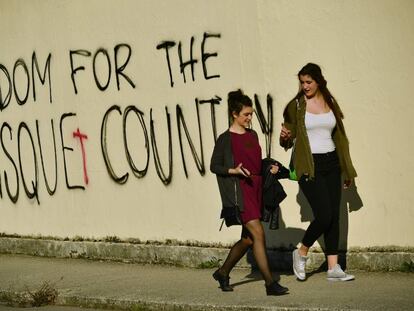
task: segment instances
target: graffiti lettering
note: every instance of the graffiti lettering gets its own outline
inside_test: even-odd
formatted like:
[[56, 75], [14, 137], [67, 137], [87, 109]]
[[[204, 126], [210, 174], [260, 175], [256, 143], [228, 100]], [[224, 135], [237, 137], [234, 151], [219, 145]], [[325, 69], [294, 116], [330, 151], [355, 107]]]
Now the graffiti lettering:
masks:
[[[108, 123], [109, 117], [112, 112], [116, 111], [120, 116], [123, 115], [123, 136], [125, 156], [132, 171], [137, 178], [141, 178], [145, 176], [148, 169], [150, 154], [148, 134], [143, 112], [134, 106], [128, 106], [123, 113], [118, 105], [114, 105], [107, 110], [102, 120], [101, 129], [101, 149], [105, 165], [109, 175], [116, 183], [123, 184], [127, 182], [129, 175], [128, 171], [121, 175], [115, 172], [108, 154], [108, 143], [107, 139]], [[198, 135], [200, 143], [200, 150], [198, 154], [186, 122], [182, 108], [178, 104], [176, 107], [176, 113], [178, 136], [182, 160], [183, 168], [185, 175], [188, 178], [187, 166], [184, 154], [184, 146], [183, 139], [187, 141], [193, 158], [200, 175], [205, 175], [204, 154], [200, 118], [199, 104], [210, 103], [211, 119], [213, 130], [213, 139], [216, 140], [217, 136], [217, 132], [215, 120], [215, 105], [220, 104], [221, 98], [216, 95], [215, 97], [207, 100], [203, 100], [195, 99], [195, 104], [198, 128]], [[167, 106], [165, 108], [168, 136], [168, 174], [165, 173], [161, 163], [155, 131], [155, 121], [153, 117], [153, 110], [150, 108], [150, 138], [156, 172], [162, 183], [167, 186], [171, 181], [173, 173], [173, 149], [171, 123], [171, 118]], [[137, 169], [132, 159], [128, 145], [127, 117], [130, 112], [134, 112], [138, 119], [143, 132], [146, 152], [146, 161], [143, 169]]]
[[6, 128], [9, 132], [10, 140], [11, 142], [13, 138], [12, 135], [12, 129], [10, 125], [6, 122], [4, 122], [2, 126], [0, 131], [0, 135], [1, 143], [3, 151], [13, 166], [15, 172], [16, 186], [16, 190], [14, 195], [11, 193], [8, 179], [8, 175], [6, 171], [4, 169], [4, 177], [6, 189], [8, 195], [10, 199], [13, 203], [16, 203], [18, 199], [19, 195], [19, 179], [18, 170], [15, 162], [9, 152], [6, 148], [4, 144], [3, 131]]
[[73, 132], [73, 137], [75, 138], [79, 138], [80, 143], [81, 147], [82, 155], [83, 166], [84, 178], [85, 183], [88, 184], [89, 182], [88, 173], [87, 175], [86, 159], [86, 155], [83, 141], [88, 138], [88, 136], [80, 132], [79, 128], [77, 128], [77, 131]]
[[68, 189], [80, 189], [84, 190], [85, 188], [84, 186], [80, 185], [70, 185], [68, 179], [68, 173], [67, 168], [66, 155], [65, 157], [66, 150], [73, 151], [73, 148], [69, 147], [66, 146], [63, 137], [63, 121], [67, 118], [76, 116], [76, 113], [65, 113], [61, 116], [60, 121], [60, 130], [61, 140], [63, 159], [66, 185]]
[[217, 138], [216, 118], [215, 115], [215, 105], [219, 105], [221, 100], [223, 100], [218, 96], [216, 94], [215, 98], [214, 98], [207, 100], [199, 100], [199, 104], [210, 103], [210, 107], [211, 117], [212, 126], [214, 142], [216, 142]]
[[165, 108], [167, 121], [168, 133], [168, 154], [169, 172], [167, 176], [165, 174], [163, 168], [162, 168], [158, 150], [155, 134], [154, 123], [155, 123], [152, 117], [152, 108], [150, 111], [150, 131], [152, 150], [153, 150], [154, 162], [157, 174], [164, 185], [168, 185], [171, 182], [172, 178], [173, 154], [172, 156], [172, 145], [171, 124], [170, 115], [166, 106]]
[[[111, 62], [108, 51], [103, 48], [99, 48], [95, 53], [92, 60], [92, 67], [95, 83], [99, 90], [104, 91], [107, 89], [110, 83], [112, 70]], [[114, 47], [114, 53], [115, 73], [117, 85], [117, 90], [120, 91], [120, 76], [124, 78], [128, 82], [132, 88], [135, 88], [135, 85], [131, 78], [124, 73], [124, 71], [130, 59], [132, 51], [131, 47], [127, 44], [119, 44]], [[85, 70], [85, 66], [81, 65], [74, 67], [74, 60], [75, 56], [91, 57], [92, 53], [90, 51], [82, 49], [77, 50], [70, 50], [69, 54], [71, 69], [71, 76], [72, 82], [74, 89], [75, 94], [78, 94], [77, 83], [76, 85], [75, 76], [79, 70]], [[98, 56], [102, 54], [104, 58], [105, 56], [107, 67], [107, 76], [105, 84], [103, 84], [98, 77], [97, 62]], [[121, 49], [126, 49], [128, 54], [124, 61], [120, 66], [119, 61], [119, 54], [121, 53]]]
[[[157, 127], [153, 109], [149, 106], [149, 119], [137, 105], [129, 105], [124, 109], [116, 104], [107, 109], [102, 118], [100, 138], [102, 155], [109, 177], [118, 184], [124, 184], [129, 180], [130, 170], [137, 179], [145, 177], [148, 172], [152, 149], [155, 171], [162, 184], [169, 185], [173, 178], [173, 152], [174, 144], [171, 123], [171, 116], [166, 105], [165, 110], [166, 129], [162, 134]], [[0, 131], [1, 147], [6, 160], [0, 176], [0, 198], [3, 198], [3, 182], [8, 196], [13, 203], [18, 202], [21, 181], [26, 197], [40, 204], [39, 186], [39, 164], [41, 164], [45, 187], [50, 197], [57, 192], [58, 182], [58, 153], [53, 117], [50, 122], [49, 142], [53, 141], [53, 149], [45, 157], [45, 141], [40, 130], [41, 121], [35, 119], [37, 140], [33, 139], [32, 131], [27, 122], [18, 123], [17, 140], [13, 136], [12, 126], [7, 122], [3, 122]], [[91, 51], [85, 49], [69, 50], [70, 72], [72, 86], [75, 94], [79, 93], [87, 71], [91, 72], [97, 89], [104, 93], [116, 82], [116, 90], [121, 91], [121, 80], [125, 80], [130, 87], [135, 88], [135, 84], [126, 71], [133, 51], [128, 44], [122, 43], [114, 46], [113, 51], [101, 47]], [[204, 32], [199, 44], [199, 55], [194, 54], [195, 37], [191, 35], [188, 46], [180, 41], [168, 40], [162, 41], [155, 47], [159, 50], [164, 50], [169, 77], [170, 87], [176, 85], [177, 76], [181, 74], [185, 85], [189, 80], [196, 81], [196, 69], [199, 68], [199, 76], [205, 80], [220, 78], [220, 74], [215, 72], [212, 60], [218, 56], [211, 44], [215, 43], [214, 39], [220, 39], [222, 34]], [[190, 152], [196, 168], [202, 177], [206, 173], [200, 108], [204, 106], [209, 111], [212, 136], [214, 143], [218, 138], [215, 112], [222, 99], [219, 95], [203, 99], [195, 98], [194, 102], [195, 114], [191, 117], [191, 109], [186, 111], [185, 106], [176, 103], [175, 112], [177, 137], [181, 155], [182, 168], [185, 177], [189, 179], [188, 158]], [[11, 75], [5, 66], [0, 63], [0, 112], [8, 107], [13, 96], [19, 106], [25, 106], [32, 95], [35, 102], [37, 98], [36, 84], [48, 85], [49, 100], [52, 104], [51, 52], [40, 66], [35, 52], [32, 52], [30, 68], [22, 57], [15, 61]], [[74, 129], [66, 123], [78, 115], [74, 112], [68, 112], [60, 115], [59, 129], [62, 158], [66, 188], [70, 190], [80, 189], [84, 191], [90, 180], [87, 167], [87, 135], [74, 125]], [[258, 96], [254, 94], [255, 113], [266, 142], [266, 157], [271, 156], [273, 125], [273, 98], [268, 94], [265, 113]], [[121, 158], [125, 157], [126, 168], [116, 172], [113, 165], [118, 162], [119, 157], [110, 158], [108, 151], [111, 147], [108, 137], [110, 121], [115, 121], [115, 116], [122, 123]], [[83, 170], [83, 181], [75, 182], [74, 175], [70, 174], [71, 155], [81, 151]], [[72, 138], [79, 142], [79, 150], [75, 151], [64, 134], [71, 134]], [[167, 144], [164, 149], [157, 140], [158, 134], [169, 140], [161, 140]], [[160, 149], [169, 151], [162, 159]], [[52, 151], [54, 156], [54, 165], [49, 160]], [[47, 163], [51, 163], [51, 170], [47, 170]], [[188, 119], [196, 119], [197, 125]], [[149, 121], [149, 134], [146, 128]]]
[[[25, 122], [21, 122], [18, 129], [18, 151], [19, 159], [20, 171], [25, 192], [27, 196], [27, 197], [31, 199], [35, 197], [38, 204], [40, 204], [39, 200], [38, 191], [38, 172], [37, 159], [36, 152], [32, 135], [26, 123]], [[22, 156], [21, 145], [21, 133], [22, 129], [25, 129], [30, 139], [33, 154], [34, 166], [35, 170], [34, 171], [35, 176], [34, 177], [34, 181], [31, 181], [31, 186], [32, 184], [33, 191], [30, 191], [27, 186], [23, 171], [22, 161], [21, 154]]]
[[[9, 72], [4, 65], [0, 64], [0, 69], [6, 79], [6, 83], [8, 86], [8, 90], [6, 95], [3, 99], [3, 94], [1, 84], [0, 87], [0, 111], [4, 110], [10, 103], [12, 97], [12, 93], [14, 94], [16, 101], [19, 105], [24, 105], [28, 100], [30, 89], [30, 82], [31, 80], [32, 88], [33, 100], [36, 101], [36, 84], [35, 75], [39, 78], [42, 85], [46, 84], [46, 75], [47, 75], [49, 87], [49, 102], [52, 103], [52, 89], [50, 69], [51, 65], [51, 54], [48, 55], [44, 68], [43, 75], [41, 75], [38, 60], [35, 52], [33, 51], [31, 65], [31, 79], [30, 77], [29, 70], [24, 59], [20, 58], [14, 63], [12, 76], [10, 76]], [[18, 72], [22, 72], [25, 81], [23, 85], [19, 82], [18, 84], [18, 77], [22, 75]]]
[[[144, 113], [134, 106], [129, 106], [124, 110], [123, 123], [123, 135], [125, 150], [128, 162], [133, 172], [136, 177], [141, 178], [145, 176], [148, 168], [150, 155], [149, 154], [150, 151], [149, 146], [149, 141], [147, 131], [143, 117]], [[138, 118], [144, 134], [146, 153], [146, 162], [145, 167], [141, 170], [138, 169], [133, 161], [128, 147], [127, 130], [127, 117], [130, 112], [134, 112]]]
[[272, 136], [273, 132], [273, 100], [269, 93], [267, 96], [267, 122], [265, 117], [257, 94], [254, 95], [255, 109], [255, 113], [257, 116], [262, 132], [265, 136], [266, 148], [266, 156], [271, 157]]
[[197, 99], [195, 101], [196, 105], [197, 117], [199, 133], [200, 147], [200, 157], [198, 156], [193, 143], [186, 124], [185, 119], [180, 106], [178, 105], [176, 106], [177, 124], [179, 140], [182, 159], [184, 172], [186, 177], [188, 178], [188, 176], [185, 159], [183, 149], [182, 137], [181, 130], [181, 126], [183, 127], [188, 143], [190, 147], [193, 158], [196, 164], [197, 168], [201, 175], [205, 174], [203, 147], [201, 132], [200, 120], [199, 107], [199, 103]]
[[203, 40], [201, 46], [202, 61], [204, 77], [207, 81], [207, 79], [219, 78], [221, 76], [217, 74], [215, 75], [209, 76], [207, 72], [207, 67], [206, 62], [208, 58], [213, 57], [217, 57], [217, 52], [213, 53], [209, 53], [205, 52], [205, 45], [208, 38], [220, 38], [221, 36], [220, 34], [208, 33], [204, 33], [203, 38]]
[[56, 143], [53, 118], [52, 120], [51, 118], [51, 128], [53, 136], [54, 152], [55, 172], [55, 181], [54, 188], [52, 189], [50, 188], [48, 180], [46, 175], [44, 161], [43, 155], [42, 146], [40, 139], [39, 128], [39, 122], [40, 121], [36, 120], [36, 126], [38, 142], [42, 167], [43, 174], [47, 190], [50, 196], [54, 195], [55, 192], [57, 187], [58, 174], [57, 169], [57, 154]]
[[101, 149], [105, 164], [108, 172], [111, 178], [116, 182], [120, 184], [124, 184], [128, 180], [129, 174], [130, 173], [126, 173], [122, 176], [119, 176], [115, 173], [108, 155], [107, 142], [107, 126], [108, 118], [112, 111], [116, 111], [121, 115], [122, 115], [121, 108], [117, 105], [112, 105], [106, 112], [103, 118], [101, 126]]
[[[214, 75], [208, 75], [207, 64], [208, 58], [218, 56], [218, 52], [210, 53], [206, 52], [206, 43], [209, 38], [220, 38], [221, 34], [203, 33], [203, 39], [201, 45], [201, 56], [204, 79], [206, 80], [221, 77], [218, 74]], [[199, 61], [193, 57], [193, 51], [194, 37], [192, 36], [190, 40], [190, 59], [187, 61], [183, 61], [182, 50], [182, 42], [180, 41], [178, 45], [178, 55], [180, 67], [180, 73], [182, 74], [184, 83], [187, 82], [185, 73], [185, 69], [189, 64], [191, 68], [192, 81], [195, 81], [194, 72], [194, 65]], [[164, 49], [165, 51], [166, 59], [170, 82], [170, 86], [173, 87], [174, 86], [174, 82], [172, 70], [169, 50], [176, 45], [176, 41], [167, 40], [159, 43], [156, 47], [157, 50]]]
[[192, 81], [195, 81], [194, 76], [194, 64], [198, 62], [198, 60], [194, 59], [193, 58], [193, 49], [194, 37], [191, 37], [190, 44], [190, 60], [186, 62], [183, 62], [182, 51], [182, 44], [180, 41], [178, 47], [178, 52], [180, 64], [180, 71], [183, 76], [184, 82], [185, 84], [186, 82], [186, 78], [184, 68], [189, 65], [191, 66], [191, 69]]
[[[36, 119], [36, 130], [37, 138], [36, 143], [32, 134], [32, 130], [26, 122], [20, 122], [17, 133], [17, 154], [13, 157], [9, 143], [13, 143], [13, 130], [9, 123], [3, 122], [0, 131], [0, 141], [2, 150], [10, 165], [10, 168], [15, 172], [11, 173], [4, 166], [1, 175], [5, 178], [0, 179], [0, 189], [2, 189], [2, 181], [4, 181], [6, 192], [8, 196], [13, 203], [17, 203], [19, 196], [20, 176], [26, 196], [30, 199], [35, 199], [38, 204], [40, 204], [39, 187], [39, 158], [47, 191], [50, 196], [54, 195], [56, 191], [58, 183], [58, 160], [54, 124], [53, 119], [50, 119], [50, 126], [53, 139], [54, 167], [54, 182], [52, 188], [46, 173], [46, 163], [51, 161], [45, 161], [43, 146], [40, 133], [40, 122]], [[80, 185], [75, 185], [69, 184], [68, 178], [69, 174], [67, 167], [67, 160], [65, 156], [66, 152], [75, 150], [65, 145], [63, 138], [63, 120], [77, 115], [73, 113], [67, 113], [62, 115], [60, 124], [63, 161], [65, 173], [66, 185], [68, 189], [85, 189]], [[88, 184], [88, 177], [86, 173], [86, 153], [85, 149], [82, 145], [87, 137], [83, 133], [76, 131], [73, 136], [81, 141], [81, 149], [84, 162], [84, 179], [86, 184]], [[27, 170], [33, 174], [31, 179], [27, 178]], [[30, 166], [24, 163], [31, 160]], [[1, 166], [8, 164], [1, 162]], [[10, 175], [14, 173], [14, 177], [10, 178]], [[27, 152], [27, 146], [31, 151]], [[15, 184], [14, 188], [11, 183]], [[28, 159], [27, 155], [31, 156]]]

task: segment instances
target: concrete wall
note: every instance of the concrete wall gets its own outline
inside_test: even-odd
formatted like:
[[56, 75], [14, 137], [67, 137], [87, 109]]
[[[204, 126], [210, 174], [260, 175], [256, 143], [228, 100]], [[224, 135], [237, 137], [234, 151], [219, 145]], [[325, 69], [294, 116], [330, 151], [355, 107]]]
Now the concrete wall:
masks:
[[[344, 193], [342, 205], [342, 247], [386, 245], [414, 246], [412, 175], [414, 164], [411, 158], [413, 135], [410, 122], [414, 111], [411, 99], [414, 40], [414, 2], [407, 0], [326, 1], [314, 0], [311, 7], [307, 1], [12, 1], [0, 0], [0, 89], [1, 93], [0, 206], [0, 233], [67, 237], [82, 236], [87, 238], [111, 236], [144, 240], [192, 240], [210, 243], [229, 243], [238, 238], [240, 228], [230, 228], [218, 233], [220, 202], [215, 176], [208, 170], [214, 139], [214, 128], [219, 133], [226, 129], [226, 99], [228, 91], [240, 88], [253, 97], [256, 93], [266, 116], [266, 96], [273, 97], [273, 134], [270, 148], [272, 156], [287, 164], [290, 156], [277, 143], [282, 109], [298, 90], [296, 72], [309, 61], [322, 65], [328, 85], [343, 109], [353, 160], [359, 176], [355, 187]], [[297, 245], [311, 218], [311, 213], [295, 182], [282, 181], [289, 196], [282, 204], [282, 229], [267, 234], [270, 246]], [[179, 132], [177, 123], [181, 111], [203, 173], [197, 168], [182, 125]], [[166, 176], [171, 172], [171, 180], [163, 183], [158, 175], [152, 137], [158, 147], [160, 164]], [[172, 167], [169, 171], [167, 109], [171, 119]], [[190, 50], [196, 63], [184, 67], [185, 79], [180, 70], [180, 48], [184, 63], [190, 60]], [[266, 153], [266, 140], [256, 119], [253, 125], [260, 134], [264, 157]], [[187, 175], [182, 162], [181, 140]], [[151, 132], [151, 110], [155, 132]]]

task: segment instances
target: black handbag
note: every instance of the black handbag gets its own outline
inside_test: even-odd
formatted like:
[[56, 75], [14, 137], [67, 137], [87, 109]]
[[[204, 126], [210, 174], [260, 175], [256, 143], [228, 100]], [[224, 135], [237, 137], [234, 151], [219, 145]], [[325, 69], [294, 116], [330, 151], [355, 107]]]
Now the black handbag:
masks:
[[233, 205], [235, 206], [223, 206], [221, 213], [221, 217], [225, 223], [227, 227], [234, 225], [240, 225], [242, 224], [238, 205]]
[[223, 206], [221, 212], [220, 218], [224, 219], [223, 220], [220, 227], [219, 231], [221, 231], [222, 227], [224, 222], [228, 228], [229, 227], [235, 225], [242, 225], [242, 223], [240, 215], [240, 211], [237, 198], [237, 193], [236, 178], [234, 181], [235, 205], [231, 206]]

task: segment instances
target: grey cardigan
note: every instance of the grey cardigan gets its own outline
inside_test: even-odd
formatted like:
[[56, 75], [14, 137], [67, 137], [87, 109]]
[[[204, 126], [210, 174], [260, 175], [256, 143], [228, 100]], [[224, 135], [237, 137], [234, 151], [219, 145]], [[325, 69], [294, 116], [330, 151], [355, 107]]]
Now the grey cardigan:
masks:
[[[210, 163], [210, 171], [216, 175], [220, 194], [222, 202], [222, 206], [232, 206], [236, 205], [236, 200], [240, 211], [244, 210], [242, 192], [240, 186], [240, 179], [236, 176], [228, 174], [228, 170], [235, 167], [232, 151], [231, 138], [230, 130], [227, 130], [218, 137], [212, 155]], [[257, 138], [257, 134], [254, 130], [248, 129], [247, 130], [252, 132]]]

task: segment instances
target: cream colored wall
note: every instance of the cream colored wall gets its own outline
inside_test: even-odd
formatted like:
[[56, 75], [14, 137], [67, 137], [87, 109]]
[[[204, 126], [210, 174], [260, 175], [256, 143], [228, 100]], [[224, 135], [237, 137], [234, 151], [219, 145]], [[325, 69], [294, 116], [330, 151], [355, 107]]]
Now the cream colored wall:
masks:
[[[226, 93], [240, 86], [248, 95], [258, 94], [264, 108], [267, 93], [274, 98], [274, 131], [272, 155], [287, 164], [290, 156], [276, 144], [282, 109], [297, 90], [296, 72], [310, 60], [322, 66], [329, 87], [340, 103], [346, 117], [345, 124], [351, 144], [351, 153], [358, 173], [357, 188], [344, 195], [342, 215], [343, 247], [348, 234], [348, 246], [394, 245], [414, 246], [412, 176], [414, 163], [411, 158], [413, 135], [409, 118], [414, 112], [410, 93], [413, 83], [414, 55], [414, 1], [314, 1], [271, 1], [12, 1], [0, 0], [0, 62], [13, 78], [14, 63], [21, 58], [26, 62], [31, 80], [31, 59], [34, 51], [42, 69], [50, 53], [52, 103], [49, 102], [49, 85], [36, 80], [36, 101], [31, 81], [27, 103], [18, 106], [13, 92], [10, 103], [0, 113], [3, 146], [0, 150], [0, 183], [1, 187], [0, 232], [60, 236], [139, 238], [143, 240], [177, 239], [228, 243], [238, 238], [240, 228], [230, 228], [218, 233], [220, 204], [215, 178], [208, 169], [214, 143], [209, 104], [200, 105], [202, 142], [206, 173], [203, 177], [197, 170], [185, 139], [184, 146], [188, 177], [184, 175], [177, 129], [176, 104], [181, 107], [198, 153], [200, 149], [195, 101], [219, 96], [223, 99], [216, 109], [216, 124], [219, 133], [226, 129]], [[110, 113], [107, 131], [108, 152], [114, 169], [119, 175], [129, 172], [128, 182], [119, 185], [110, 178], [101, 153], [101, 126], [104, 113], [113, 105], [119, 105], [122, 112], [130, 104], [143, 111], [146, 128], [150, 136], [150, 110], [152, 110], [162, 165], [168, 174], [166, 107], [171, 115], [173, 157], [173, 179], [168, 186], [163, 185], [156, 173], [151, 145], [148, 172], [143, 178], [136, 178], [126, 160], [122, 132], [122, 116], [115, 112]], [[300, 208], [297, 202], [297, 183], [282, 181], [289, 196], [282, 204], [282, 230], [268, 233], [269, 246], [296, 244], [309, 222], [309, 207]], [[38, 165], [38, 202], [26, 196], [19, 167], [18, 132], [20, 122], [26, 123], [33, 137]], [[127, 135], [132, 156], [138, 168], [145, 167], [146, 151], [142, 129], [137, 118], [131, 113], [127, 121]], [[111, 64], [111, 80], [105, 92], [97, 89], [93, 74], [93, 56], [99, 48], [107, 49]], [[115, 79], [114, 48], [117, 44], [128, 44], [133, 54], [123, 72], [136, 84], [135, 89], [121, 76], [119, 91]], [[30, 192], [35, 169], [29, 136], [23, 128], [20, 134], [22, 169]], [[54, 121], [58, 167], [56, 194], [49, 195], [45, 186], [36, 131], [37, 119], [49, 183], [54, 184], [54, 155], [50, 119]], [[178, 43], [182, 43], [184, 60], [189, 60], [190, 38], [194, 36], [195, 81], [191, 80], [190, 68], [185, 69], [187, 83], [179, 72]], [[204, 33], [220, 34], [220, 38], [208, 38], [205, 45], [206, 52], [218, 54], [206, 61], [209, 74], [220, 78], [204, 79], [201, 61], [201, 46]], [[91, 51], [91, 57], [74, 56], [74, 66], [85, 66], [75, 74], [78, 95], [73, 89], [69, 52], [80, 49]], [[157, 50], [156, 46], [167, 39], [177, 43], [169, 50], [174, 84], [171, 88], [164, 50]], [[9, 152], [19, 171], [19, 196], [16, 204], [12, 203], [6, 189], [5, 172], [13, 195], [17, 186], [14, 168], [5, 151]], [[64, 145], [74, 150], [64, 149], [69, 183], [86, 189], [67, 189], [60, 130], [61, 116], [66, 113], [77, 114], [64, 119], [62, 129]], [[81, 145], [71, 134], [78, 129], [89, 137], [84, 142], [88, 183], [84, 181]], [[23, 99], [27, 81], [21, 66], [17, 66], [15, 77], [17, 94]], [[96, 61], [97, 75], [104, 85], [107, 72], [106, 61], [101, 52]], [[9, 90], [5, 72], [0, 71], [1, 96], [3, 102]], [[120, 48], [119, 64], [125, 61], [126, 49]], [[6, 122], [12, 128], [12, 139], [6, 127]], [[264, 136], [260, 135], [263, 151], [265, 144]], [[256, 121], [253, 126], [260, 131]]]

